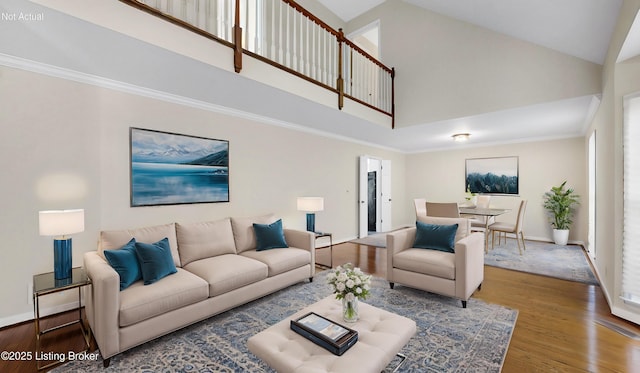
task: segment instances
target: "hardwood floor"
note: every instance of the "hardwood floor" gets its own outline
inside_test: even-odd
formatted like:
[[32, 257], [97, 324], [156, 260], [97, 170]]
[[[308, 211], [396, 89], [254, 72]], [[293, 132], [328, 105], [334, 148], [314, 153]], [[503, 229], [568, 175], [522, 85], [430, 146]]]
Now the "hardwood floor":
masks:
[[[634, 340], [599, 324], [595, 320], [608, 320], [640, 334], [640, 327], [611, 315], [602, 291], [600, 287], [542, 276], [485, 266], [485, 279], [481, 289], [472, 296], [488, 303], [499, 304], [520, 311], [503, 368], [503, 372], [640, 372], [640, 340]], [[380, 277], [386, 277], [386, 249], [348, 243], [333, 246], [333, 266], [350, 262], [364, 271]], [[319, 250], [321, 260], [326, 253]]]
[[[596, 320], [608, 320], [632, 330], [640, 335], [640, 327], [617, 318], [611, 315], [600, 287], [485, 266], [485, 279], [481, 291], [474, 293], [473, 298], [519, 310], [518, 318], [502, 372], [640, 372], [640, 341], [632, 339], [599, 324]], [[333, 266], [351, 262], [366, 272], [381, 277], [386, 277], [386, 250], [368, 246], [349, 243], [333, 245]], [[35, 343], [33, 322], [29, 322], [0, 329], [0, 351], [34, 351]], [[83, 349], [83, 341], [79, 331], [74, 327], [45, 335], [45, 350], [62, 352]], [[0, 359], [0, 372], [36, 372], [35, 361], [11, 362]], [[72, 318], [75, 314], [66, 313], [47, 319], [45, 328]], [[328, 263], [328, 249], [318, 249], [318, 262]]]

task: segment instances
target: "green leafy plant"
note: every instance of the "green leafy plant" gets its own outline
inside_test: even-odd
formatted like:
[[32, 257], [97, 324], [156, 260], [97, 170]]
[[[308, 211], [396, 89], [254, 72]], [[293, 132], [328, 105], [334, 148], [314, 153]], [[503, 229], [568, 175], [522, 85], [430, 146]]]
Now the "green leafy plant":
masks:
[[579, 204], [579, 196], [575, 193], [573, 188], [569, 188], [565, 189], [566, 181], [565, 181], [559, 186], [552, 187], [550, 191], [545, 192], [543, 199], [543, 207], [547, 210], [552, 226], [556, 229], [564, 230], [569, 229], [573, 221], [574, 208]]

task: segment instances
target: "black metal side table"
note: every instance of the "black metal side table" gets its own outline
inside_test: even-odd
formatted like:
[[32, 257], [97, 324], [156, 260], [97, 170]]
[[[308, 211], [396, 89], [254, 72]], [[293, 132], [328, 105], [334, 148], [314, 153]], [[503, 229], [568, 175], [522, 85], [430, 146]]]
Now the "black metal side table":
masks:
[[[91, 285], [91, 281], [82, 267], [72, 268], [72, 277], [66, 279], [58, 280], [54, 279], [54, 272], [39, 274], [33, 276], [33, 285], [34, 315], [36, 339], [36, 349], [37, 369], [42, 370], [60, 364], [59, 360], [44, 366], [40, 366], [40, 359], [37, 357], [42, 355], [40, 346], [41, 336], [47, 333], [79, 323], [87, 347], [85, 351], [90, 351], [91, 333], [90, 327], [86, 326], [82, 318], [81, 305], [81, 291], [84, 286]], [[39, 298], [42, 296], [76, 288], [78, 289], [78, 319], [67, 323], [44, 330], [40, 330], [40, 319]]]
[[330, 261], [328, 266], [324, 264], [318, 263], [316, 261], [316, 265], [322, 267], [326, 269], [331, 269], [332, 267], [332, 250], [333, 246], [332, 239], [332, 233], [324, 232], [314, 232], [316, 241], [320, 238], [325, 237], [329, 237], [330, 242], [329, 251]]

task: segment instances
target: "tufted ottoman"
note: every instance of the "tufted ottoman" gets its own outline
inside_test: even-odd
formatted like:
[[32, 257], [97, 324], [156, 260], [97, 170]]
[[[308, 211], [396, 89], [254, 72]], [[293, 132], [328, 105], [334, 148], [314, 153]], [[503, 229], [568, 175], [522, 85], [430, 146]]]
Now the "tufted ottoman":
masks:
[[[278, 372], [381, 372], [416, 332], [416, 323], [412, 320], [377, 308], [362, 302], [359, 305], [359, 320], [351, 325], [342, 321], [342, 304], [332, 295], [305, 308], [250, 338], [248, 342], [248, 349]], [[313, 312], [358, 331], [359, 335], [358, 342], [341, 356], [337, 356], [328, 351], [290, 329], [290, 321], [309, 312]]]

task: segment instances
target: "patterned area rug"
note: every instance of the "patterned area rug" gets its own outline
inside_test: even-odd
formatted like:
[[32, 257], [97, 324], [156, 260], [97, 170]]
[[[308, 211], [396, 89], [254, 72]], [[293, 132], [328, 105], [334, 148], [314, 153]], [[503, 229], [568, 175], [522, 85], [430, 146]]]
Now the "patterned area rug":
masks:
[[[57, 368], [54, 372], [236, 372], [274, 372], [269, 367], [248, 351], [246, 344], [249, 337], [285, 318], [296, 311], [325, 297], [331, 293], [326, 283], [326, 271], [316, 275], [312, 283], [301, 283], [160, 338], [113, 357], [109, 368], [104, 369], [101, 362], [75, 361]], [[400, 371], [405, 372], [500, 372], [517, 318], [517, 311], [471, 298], [466, 309], [461, 308], [460, 301], [396, 285], [396, 289], [391, 291], [385, 279], [373, 278], [372, 291], [367, 303], [413, 319], [417, 324], [417, 333], [402, 350], [408, 357]], [[396, 362], [392, 361], [386, 371], [392, 371]]]
[[516, 239], [507, 239], [507, 243], [495, 246], [485, 257], [485, 264], [491, 266], [548, 276], [561, 279], [597, 285], [598, 281], [592, 270], [582, 247], [574, 245], [556, 245], [548, 242], [526, 241], [526, 250], [523, 250], [523, 255], [519, 255]]

